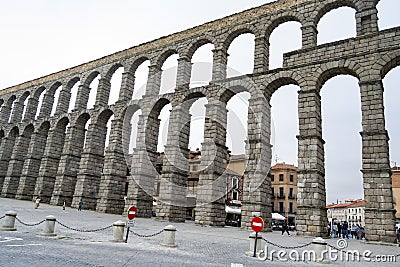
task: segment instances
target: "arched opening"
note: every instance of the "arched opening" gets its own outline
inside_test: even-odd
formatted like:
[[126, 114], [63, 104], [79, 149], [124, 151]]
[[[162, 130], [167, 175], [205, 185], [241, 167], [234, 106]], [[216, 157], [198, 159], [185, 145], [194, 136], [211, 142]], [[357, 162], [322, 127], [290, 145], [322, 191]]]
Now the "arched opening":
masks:
[[113, 119], [114, 121], [114, 115], [112, 115], [109, 119], [106, 125], [107, 130], [106, 133], [105, 145], [105, 149], [107, 149], [109, 144], [109, 140], [111, 131], [111, 124]]
[[97, 94], [98, 87], [100, 78], [100, 74], [97, 74], [90, 83], [89, 85], [90, 91], [88, 100], [87, 105], [87, 109], [92, 109], [95, 107]]
[[78, 89], [80, 85], [80, 81], [78, 81], [72, 86], [71, 91], [71, 95], [68, 107], [68, 113], [71, 113], [74, 109], [77, 97], [78, 91]]
[[61, 84], [57, 87], [57, 88], [54, 93], [54, 100], [51, 111], [50, 115], [51, 117], [55, 115], [56, 109], [58, 105], [60, 94], [60, 93], [63, 88]]
[[7, 173], [8, 168], [9, 164], [15, 144], [15, 141], [18, 135], [19, 135], [19, 131], [18, 127], [13, 127], [8, 134], [4, 141], [3, 147], [7, 147], [9, 149], [3, 149], [0, 153], [0, 188], [4, 187], [3, 186], [4, 180]]
[[39, 115], [43, 105], [43, 101], [46, 91], [44, 87], [43, 87], [39, 89], [38, 90], [35, 94], [38, 98], [37, 97], [38, 101], [36, 112], [34, 117], [35, 121], [37, 119]]
[[141, 99], [146, 92], [146, 88], [149, 72], [150, 60], [145, 61], [139, 65], [135, 72], [135, 83], [134, 88], [133, 95], [132, 99]]
[[[130, 119], [130, 126], [131, 124], [130, 131], [129, 146], [128, 153], [129, 155], [133, 154], [134, 150], [136, 147], [136, 142], [137, 138], [138, 128], [139, 119], [142, 114], [142, 111], [139, 109], [133, 113]], [[130, 167], [129, 164], [128, 167]]]
[[382, 30], [394, 27], [400, 26], [400, 19], [398, 15], [398, 1], [396, 0], [380, 0], [377, 6], [378, 14], [378, 22], [379, 30]]
[[296, 21], [289, 21], [281, 24], [273, 30], [270, 36], [269, 40], [270, 44], [269, 63], [269, 69], [274, 69], [279, 68], [283, 66], [283, 54], [287, 52], [296, 50], [301, 49], [302, 45], [302, 37], [301, 24]]
[[23, 102], [23, 106], [22, 110], [21, 121], [23, 121], [25, 117], [27, 110], [29, 98], [29, 93], [28, 95], [27, 93], [26, 98]]
[[7, 102], [7, 107], [8, 107], [5, 114], [5, 118], [4, 116], [6, 122], [9, 123], [11, 122], [11, 118], [14, 111], [14, 108], [16, 100], [16, 96], [14, 95], [10, 97]]
[[122, 73], [124, 72], [124, 68], [123, 67], [119, 67], [112, 75], [111, 80], [110, 79], [111, 86], [108, 101], [108, 105], [112, 105], [116, 103], [118, 100], [121, 87], [122, 77]]
[[286, 85], [279, 88], [272, 96], [270, 101], [271, 107], [271, 135], [272, 155], [272, 165], [279, 163], [285, 163], [297, 166], [298, 162], [297, 156], [298, 148], [298, 141], [296, 137], [299, 133], [298, 116], [298, 92], [301, 87], [294, 85]]
[[351, 7], [339, 7], [328, 12], [324, 14], [321, 18], [318, 23], [317, 30], [318, 30], [317, 43], [318, 45], [332, 42], [349, 38], [356, 37], [357, 33], [356, 22], [355, 16], [356, 10]]
[[359, 133], [362, 131], [362, 123], [360, 89], [358, 83], [358, 79], [348, 75], [340, 75], [326, 81], [321, 89], [322, 115], [322, 132], [325, 143], [325, 171], [327, 195], [327, 203], [334, 203], [351, 199], [359, 199], [363, 198], [363, 177], [360, 171], [362, 168], [362, 141]]
[[174, 92], [176, 85], [177, 72], [178, 62], [179, 55], [177, 53], [170, 55], [163, 63], [161, 68], [162, 70], [161, 81], [160, 90], [159, 94], [164, 94]]
[[226, 140], [226, 145], [231, 152], [232, 155], [241, 155], [245, 154], [245, 141], [247, 138], [247, 119], [248, 113], [243, 111], [247, 111], [249, 107], [248, 101], [250, 97], [250, 93], [246, 92], [242, 92], [234, 95], [227, 103], [226, 107], [228, 111], [227, 119]]
[[254, 65], [254, 56], [255, 38], [254, 34], [250, 33], [244, 33], [235, 38], [230, 44], [228, 49], [227, 74], [227, 78], [239, 76], [253, 73]]
[[399, 121], [400, 108], [398, 104], [398, 100], [400, 99], [400, 90], [398, 90], [398, 85], [400, 81], [400, 66], [398, 66], [389, 71], [386, 75], [383, 80], [384, 90], [384, 96], [385, 118], [386, 129], [388, 130], [389, 138], [389, 149], [391, 165], [393, 167], [400, 167], [400, 129], [398, 121]]
[[214, 49], [214, 45], [210, 43], [200, 46], [193, 55], [191, 60], [192, 64], [192, 68], [190, 84], [190, 88], [198, 87], [208, 85], [212, 78], [212, 70], [213, 54], [212, 50]]
[[172, 109], [172, 105], [168, 103], [163, 107], [159, 113], [158, 119], [160, 120], [158, 132], [157, 152], [162, 153], [160, 152], [164, 152], [164, 149], [167, 142], [170, 113]]
[[204, 140], [204, 127], [206, 110], [205, 106], [208, 102], [206, 97], [202, 97], [200, 98], [199, 98], [194, 102], [190, 108], [189, 112], [191, 116], [190, 128], [189, 141], [189, 149], [192, 151], [199, 149], [201, 150], [201, 145]]

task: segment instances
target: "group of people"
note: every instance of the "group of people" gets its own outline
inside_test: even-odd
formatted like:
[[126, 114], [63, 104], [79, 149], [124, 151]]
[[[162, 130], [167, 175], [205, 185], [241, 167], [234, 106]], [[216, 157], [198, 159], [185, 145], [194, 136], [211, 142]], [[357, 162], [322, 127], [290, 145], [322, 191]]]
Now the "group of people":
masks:
[[[34, 208], [37, 209], [39, 207], [41, 199], [40, 196], [37, 196], [34, 203]], [[78, 204], [78, 211], [82, 211], [83, 203], [83, 202], [81, 198]], [[64, 200], [63, 203], [62, 208], [63, 206], [63, 210], [65, 210], [66, 206], [66, 200]]]
[[335, 238], [345, 238], [349, 239], [349, 237], [362, 240], [361, 239], [365, 238], [365, 229], [361, 226], [359, 224], [353, 225], [350, 227], [347, 221], [343, 221], [345, 222], [334, 222], [331, 229], [330, 227], [329, 230], [329, 235]]

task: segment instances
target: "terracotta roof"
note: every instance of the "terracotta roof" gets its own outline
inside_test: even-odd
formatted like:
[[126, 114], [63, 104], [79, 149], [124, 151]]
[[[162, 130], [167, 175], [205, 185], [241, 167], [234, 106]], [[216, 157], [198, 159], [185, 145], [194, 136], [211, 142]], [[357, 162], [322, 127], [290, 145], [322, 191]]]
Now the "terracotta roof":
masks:
[[282, 163], [278, 163], [276, 164], [270, 168], [274, 170], [277, 169], [289, 169], [297, 171], [297, 167], [291, 164]]
[[356, 200], [354, 201], [345, 203], [335, 204], [331, 204], [326, 206], [327, 209], [336, 208], [356, 207], [365, 207], [365, 200]]

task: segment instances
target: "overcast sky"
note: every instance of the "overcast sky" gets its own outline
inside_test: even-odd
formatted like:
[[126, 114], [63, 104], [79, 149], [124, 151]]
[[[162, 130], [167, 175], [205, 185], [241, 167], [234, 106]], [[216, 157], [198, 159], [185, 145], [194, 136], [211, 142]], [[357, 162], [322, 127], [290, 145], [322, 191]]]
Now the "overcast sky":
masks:
[[[16, 0], [12, 1], [0, 0], [0, 60], [0, 85], [1, 89], [84, 63], [124, 49], [256, 6], [273, 1], [259, 0], [208, 0], [198, 1], [168, 0], [135, 1], [121, 0], [110, 1], [104, 0]], [[341, 76], [329, 80], [322, 89], [323, 121], [326, 158], [326, 176], [328, 195], [328, 202], [362, 197], [361, 154], [361, 120], [359, 87], [357, 79], [349, 76]], [[273, 164], [277, 161], [297, 164], [297, 138], [298, 130], [297, 107], [297, 86], [287, 86], [279, 89], [271, 101], [273, 116]], [[400, 72], [399, 67], [389, 73], [384, 82], [387, 125], [391, 139], [390, 144], [391, 160], [400, 166], [400, 127], [398, 123], [400, 108], [398, 108]], [[323, 17], [318, 27], [318, 42], [323, 43], [355, 36], [354, 10], [347, 8], [340, 8]], [[242, 94], [228, 103], [230, 117], [229, 119], [227, 144], [234, 154], [244, 153], [245, 118], [248, 95]], [[279, 26], [271, 35], [271, 69], [281, 66], [283, 52], [301, 48], [301, 32], [299, 23], [292, 22]], [[251, 73], [254, 38], [249, 34], [240, 37], [231, 45], [229, 63], [230, 73]], [[400, 25], [397, 0], [381, 0], [378, 7], [380, 19], [379, 24], [382, 29]], [[194, 149], [200, 146], [202, 129], [202, 107], [206, 100], [199, 100], [196, 104], [198, 108], [192, 111], [193, 117], [190, 148]], [[212, 62], [211, 45], [202, 48], [196, 56], [197, 62]], [[137, 84], [144, 83], [146, 75], [146, 65], [138, 75]], [[176, 58], [172, 57], [163, 68], [173, 67]], [[198, 65], [200, 69], [208, 69], [206, 65]]]

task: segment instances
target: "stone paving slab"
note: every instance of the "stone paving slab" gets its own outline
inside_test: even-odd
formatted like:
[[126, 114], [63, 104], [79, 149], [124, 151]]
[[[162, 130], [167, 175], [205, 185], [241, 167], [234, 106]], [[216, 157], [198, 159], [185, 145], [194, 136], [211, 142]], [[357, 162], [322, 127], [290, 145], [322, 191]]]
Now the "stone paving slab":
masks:
[[[65, 251], [66, 255], [71, 254], [66, 262], [76, 266], [134, 266], [130, 262], [134, 260], [142, 263], [136, 266], [258, 266], [270, 265], [271, 261], [261, 261], [245, 255], [249, 248], [249, 231], [231, 227], [217, 228], [198, 226], [193, 222], [179, 223], [160, 222], [153, 219], [136, 218], [135, 226], [131, 229], [140, 234], [154, 234], [169, 224], [177, 226], [177, 248], [167, 248], [160, 245], [164, 234], [149, 238], [140, 238], [131, 234], [127, 244], [109, 242], [112, 238], [112, 229], [102, 231], [85, 233], [78, 232], [56, 225], [56, 238], [39, 238], [55, 249], [50, 252], [50, 260], [57, 256], [57, 249]], [[37, 209], [33, 209], [33, 202], [10, 199], [0, 198], [0, 217], [4, 215], [7, 210], [13, 210], [17, 212], [17, 218], [26, 223], [35, 223], [41, 221], [48, 215], [54, 215], [60, 222], [74, 228], [83, 229], [96, 229], [111, 225], [118, 220], [125, 220], [125, 216], [119, 215], [107, 214], [84, 210], [79, 213], [76, 209], [68, 208], [62, 211], [62, 207], [43, 204]], [[368, 244], [364, 241], [349, 239], [347, 250], [357, 250], [362, 252], [368, 249], [372, 251], [374, 255], [400, 255], [400, 247]], [[313, 238], [296, 236], [294, 232], [289, 236], [282, 236], [279, 232], [261, 233], [266, 239], [281, 246], [296, 246], [310, 243]], [[282, 262], [275, 259], [272, 266], [366, 266], [374, 266], [377, 262], [353, 261], [339, 261], [321, 264], [310, 262]], [[17, 232], [0, 232], [0, 236], [11, 236], [36, 242], [37, 236], [43, 229], [43, 225], [29, 227], [16, 222]], [[29, 254], [32, 262], [42, 263], [46, 266], [45, 255], [47, 251], [43, 248], [38, 248], [37, 252]], [[77, 249], [84, 252], [90, 258], [95, 258], [92, 265], [80, 254], [75, 253]], [[7, 252], [7, 257], [21, 249], [16, 247]], [[397, 266], [398, 263], [379, 263], [379, 266]], [[337, 247], [337, 239], [328, 239], [328, 243]], [[281, 250], [278, 247], [268, 246], [269, 253], [272, 249]], [[105, 258], [108, 252], [112, 254], [112, 260]], [[313, 248], [309, 246], [298, 250], [301, 254], [305, 249]], [[99, 257], [97, 251], [104, 251], [103, 256]], [[3, 255], [1, 245], [5, 245], [0, 242], [0, 254]], [[397, 257], [396, 262], [400, 261], [400, 257]], [[262, 242], [263, 247], [266, 242]]]

